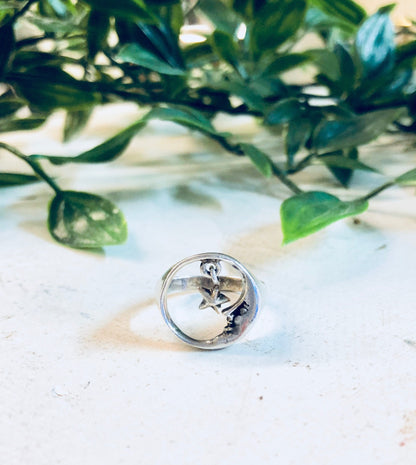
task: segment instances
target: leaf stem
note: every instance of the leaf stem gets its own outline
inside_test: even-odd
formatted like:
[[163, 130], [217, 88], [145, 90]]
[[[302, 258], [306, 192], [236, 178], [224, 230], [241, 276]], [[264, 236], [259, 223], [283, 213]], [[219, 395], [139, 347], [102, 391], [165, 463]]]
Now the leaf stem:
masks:
[[[218, 143], [226, 150], [238, 156], [243, 156], [246, 154], [240, 144], [233, 144], [228, 141], [226, 137], [220, 134], [215, 134], [204, 131], [204, 134], [214, 140]], [[287, 187], [295, 194], [300, 194], [304, 191], [298, 187], [294, 182], [289, 179], [285, 172], [280, 169], [275, 163], [272, 163], [272, 171], [273, 175], [277, 178]]]
[[364, 196], [363, 196], [356, 200], [362, 201], [366, 201], [374, 197], [380, 193], [381, 192], [395, 185], [395, 182], [393, 181], [389, 181], [374, 189]]
[[34, 159], [24, 154], [20, 151], [14, 147], [0, 141], [0, 147], [6, 150], [16, 156], [23, 161], [29, 165], [35, 173], [49, 185], [57, 194], [63, 191], [60, 188], [50, 176], [46, 174], [39, 163]]

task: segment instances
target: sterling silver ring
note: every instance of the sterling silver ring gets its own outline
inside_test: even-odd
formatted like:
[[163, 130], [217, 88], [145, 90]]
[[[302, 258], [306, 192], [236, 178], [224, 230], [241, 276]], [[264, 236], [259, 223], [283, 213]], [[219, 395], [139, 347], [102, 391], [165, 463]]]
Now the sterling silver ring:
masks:
[[246, 268], [235, 259], [227, 255], [219, 253], [202, 253], [184, 259], [174, 265], [166, 272], [162, 278], [159, 303], [161, 312], [165, 321], [171, 330], [184, 342], [194, 347], [202, 349], [219, 349], [229, 346], [245, 334], [254, 321], [259, 309], [259, 290], [254, 278]]

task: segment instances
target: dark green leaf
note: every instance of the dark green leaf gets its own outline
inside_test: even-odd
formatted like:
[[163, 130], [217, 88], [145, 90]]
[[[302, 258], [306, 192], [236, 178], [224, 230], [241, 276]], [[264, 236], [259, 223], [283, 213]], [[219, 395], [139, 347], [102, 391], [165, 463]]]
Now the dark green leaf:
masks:
[[57, 165], [69, 163], [100, 163], [112, 161], [122, 154], [136, 133], [146, 124], [144, 119], [142, 119], [118, 133], [114, 136], [90, 150], [86, 151], [75, 157], [74, 157], [39, 155], [33, 155], [34, 158], [46, 158], [52, 163]]
[[212, 63], [217, 60], [217, 58], [214, 52], [211, 44], [207, 42], [201, 43], [196, 43], [189, 46], [185, 48], [183, 52], [185, 61], [189, 68], [196, 68], [204, 66], [205, 64]]
[[368, 201], [352, 201], [346, 202], [342, 201], [336, 197], [325, 192], [313, 191], [296, 195], [286, 200], [282, 203], [280, 213], [284, 238], [283, 243], [286, 244], [311, 234], [325, 227], [334, 222], [349, 216], [357, 215], [365, 211], [368, 207]]
[[345, 19], [340, 16], [334, 16], [319, 9], [313, 7], [308, 9], [305, 18], [306, 29], [318, 32], [328, 44], [331, 35], [340, 31], [345, 34], [352, 35], [355, 31], [356, 25]]
[[414, 60], [416, 57], [416, 40], [409, 42], [401, 45], [397, 47], [396, 52], [396, 59], [397, 63], [401, 63], [407, 60]]
[[8, 118], [0, 120], [0, 132], [8, 132], [26, 130], [30, 130], [35, 129], [41, 126], [47, 119], [44, 117], [31, 116], [26, 118]]
[[369, 77], [389, 73], [394, 66], [395, 56], [394, 28], [389, 16], [389, 9], [382, 9], [365, 21], [358, 31], [356, 39], [356, 46], [363, 68], [364, 76]]
[[360, 24], [366, 15], [365, 10], [358, 4], [351, 0], [311, 0], [312, 5], [313, 5], [320, 9], [329, 15], [340, 19], [348, 22], [352, 24], [356, 25]]
[[258, 149], [254, 145], [242, 143], [240, 146], [245, 154], [247, 155], [259, 172], [263, 174], [264, 176], [269, 177], [273, 174], [273, 162], [268, 155]]
[[225, 80], [225, 79], [218, 83], [211, 84], [211, 87], [217, 90], [220, 90], [228, 92], [231, 95], [239, 97], [250, 109], [259, 111], [263, 111], [265, 105], [263, 99], [261, 95], [255, 88], [255, 82], [250, 86], [243, 82], [239, 79], [231, 79]]
[[233, 66], [233, 67], [238, 68], [238, 49], [236, 44], [233, 40], [232, 36], [226, 33], [219, 30], [215, 30], [212, 36], [213, 41], [214, 49], [220, 57], [226, 62]]
[[0, 80], [4, 73], [8, 63], [10, 57], [14, 49], [15, 43], [14, 32], [12, 23], [7, 23], [0, 28]]
[[323, 74], [333, 81], [337, 81], [341, 79], [341, 75], [339, 63], [337, 57], [333, 51], [325, 49], [317, 49], [308, 51], [308, 55], [310, 56], [313, 63], [319, 70]]
[[0, 173], [0, 187], [7, 187], [11, 186], [22, 185], [36, 182], [40, 181], [38, 177], [31, 175], [16, 173]]
[[409, 171], [400, 176], [395, 179], [395, 183], [404, 186], [416, 186], [416, 169], [413, 169]]
[[127, 227], [126, 222], [122, 213], [112, 202], [96, 195], [83, 192], [69, 191], [62, 191], [55, 196], [50, 205], [48, 221], [49, 230], [52, 236], [59, 242], [65, 245], [76, 248], [97, 248], [110, 245], [117, 245], [125, 242], [127, 235]]
[[[348, 167], [343, 167], [326, 165], [328, 169], [331, 173], [339, 182], [343, 187], [347, 188], [352, 180], [354, 174], [354, 170]], [[340, 157], [344, 158], [346, 157], [352, 160], [358, 160], [358, 151], [356, 147], [344, 150], [340, 150], [326, 154], [322, 155], [324, 159], [323, 161], [325, 164], [325, 157]]]
[[265, 123], [271, 125], [287, 123], [301, 116], [302, 112], [302, 106], [296, 98], [288, 98], [286, 99], [280, 100], [277, 104], [273, 105], [268, 111], [265, 118]]
[[190, 128], [213, 134], [217, 134], [215, 129], [207, 118], [201, 112], [187, 108], [178, 108], [171, 107], [167, 108], [156, 108], [150, 111], [148, 115], [148, 119], [160, 119], [166, 121], [171, 121]]
[[81, 83], [62, 70], [56, 67], [44, 66], [45, 67], [34, 68], [27, 72], [17, 73], [13, 73], [10, 77], [15, 84], [19, 92], [24, 98], [28, 100], [29, 104], [39, 110], [47, 112], [57, 108], [78, 109], [87, 108], [101, 101], [101, 96], [97, 93], [84, 88]]
[[97, 10], [92, 10], [89, 15], [88, 19], [87, 32], [87, 41], [89, 57], [93, 60], [99, 51], [100, 51], [104, 48], [109, 31], [110, 27], [110, 19], [108, 14], [102, 12]]
[[218, 0], [199, 0], [198, 7], [203, 13], [214, 25], [216, 29], [220, 30], [229, 34], [234, 34], [234, 33], [241, 22], [241, 19], [229, 8], [225, 4]]
[[356, 147], [367, 143], [379, 136], [387, 127], [390, 124], [397, 119], [402, 110], [392, 109], [369, 112], [352, 118], [327, 121], [321, 124], [314, 137], [313, 144], [314, 148], [319, 151], [323, 150], [328, 151], [332, 151], [352, 147]]
[[261, 55], [266, 51], [275, 49], [294, 35], [302, 24], [306, 9], [306, 0], [281, 0], [277, 4], [273, 2], [267, 3], [258, 13], [252, 26], [250, 33], [250, 40], [251, 48], [257, 55]]
[[185, 74], [185, 69], [174, 67], [148, 51], [141, 48], [135, 44], [125, 44], [116, 57], [121, 61], [131, 63], [156, 71], [162, 74], [171, 75], [181, 75]]
[[14, 98], [8, 98], [0, 100], [0, 118], [3, 118], [7, 116], [13, 115], [16, 111], [24, 106], [24, 102], [21, 101]]
[[65, 120], [63, 138], [64, 142], [68, 141], [82, 130], [85, 126], [89, 119], [92, 112], [92, 108], [83, 109], [74, 111], [68, 111]]
[[288, 126], [288, 130], [286, 138], [286, 151], [288, 159], [289, 166], [291, 166], [293, 162], [294, 157], [299, 150], [304, 147], [311, 134], [312, 130], [312, 125], [310, 120], [306, 118], [298, 118], [290, 121]]
[[85, 2], [92, 6], [95, 9], [113, 16], [117, 18], [125, 18], [134, 21], [148, 21], [155, 22], [155, 18], [152, 12], [148, 9], [143, 1], [139, 0], [85, 0]]
[[317, 158], [318, 161], [323, 163], [340, 183], [345, 187], [348, 187], [355, 170], [360, 170], [378, 172], [375, 169], [363, 163], [358, 160], [358, 151], [355, 147], [350, 149], [341, 150], [322, 155]]
[[334, 53], [337, 58], [340, 72], [339, 80], [339, 84], [343, 89], [347, 91], [351, 91], [354, 87], [356, 79], [356, 68], [353, 59], [349, 50], [342, 44], [336, 44], [334, 48]]
[[291, 54], [279, 56], [266, 66], [266, 67], [262, 72], [262, 76], [276, 76], [291, 69], [302, 65], [308, 62], [310, 59], [309, 55], [298, 53], [291, 53]]

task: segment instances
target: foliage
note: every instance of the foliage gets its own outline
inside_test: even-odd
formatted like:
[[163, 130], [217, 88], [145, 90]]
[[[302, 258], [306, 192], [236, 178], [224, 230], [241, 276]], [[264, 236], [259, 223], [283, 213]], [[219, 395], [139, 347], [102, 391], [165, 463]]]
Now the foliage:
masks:
[[[248, 157], [262, 174], [279, 179], [294, 195], [282, 203], [281, 217], [285, 243], [304, 237], [344, 217], [359, 214], [367, 208], [369, 199], [392, 185], [415, 186], [415, 169], [389, 181], [359, 199], [345, 201], [323, 191], [305, 192], [295, 181], [297, 173], [317, 162], [326, 167], [336, 182], [348, 187], [356, 170], [375, 170], [360, 160], [359, 149], [389, 129], [416, 133], [416, 26], [397, 31], [390, 20], [391, 4], [370, 16], [352, 0], [120, 0], [0, 0], [0, 78], [3, 85], [0, 97], [0, 132], [37, 129], [58, 109], [66, 110], [64, 141], [74, 137], [84, 128], [95, 106], [118, 101], [133, 102], [149, 111], [134, 123], [90, 150], [70, 157], [22, 153], [16, 148], [1, 142], [0, 147], [27, 163], [35, 174], [0, 173], [0, 187], [44, 181], [56, 192], [49, 210], [49, 230], [56, 240], [69, 246], [87, 248], [120, 243], [125, 240], [127, 232], [122, 212], [108, 200], [85, 192], [63, 191], [45, 170], [45, 160], [57, 165], [72, 163], [105, 163], [120, 157], [130, 142], [151, 119], [168, 120], [204, 134], [235, 155]], [[274, 127], [283, 128], [287, 159], [283, 164], [253, 145], [236, 140], [216, 128], [213, 119], [220, 112], [232, 115], [251, 115], [275, 134]], [[210, 32], [201, 34], [199, 43], [187, 44], [181, 39], [181, 30], [196, 17], [211, 25]], [[319, 39], [320, 47], [299, 52], [298, 44], [307, 35]], [[291, 70], [302, 70], [306, 85], [293, 84], [285, 73]], [[50, 51], [45, 51], [44, 43], [50, 43]]]

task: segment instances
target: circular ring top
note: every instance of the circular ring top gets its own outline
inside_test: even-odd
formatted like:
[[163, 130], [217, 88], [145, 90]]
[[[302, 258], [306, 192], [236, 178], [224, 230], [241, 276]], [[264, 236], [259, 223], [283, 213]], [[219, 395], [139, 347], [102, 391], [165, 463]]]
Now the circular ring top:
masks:
[[[162, 278], [159, 303], [161, 312], [166, 323], [176, 335], [184, 342], [194, 347], [202, 349], [219, 349], [231, 345], [245, 333], [251, 325], [257, 314], [259, 307], [259, 290], [254, 278], [246, 268], [235, 259], [227, 255], [219, 253], [201, 253], [184, 259], [174, 265], [166, 272]], [[221, 316], [226, 318], [226, 325], [221, 333], [210, 339], [196, 339], [185, 333], [173, 320], [169, 311], [168, 300], [168, 295], [175, 293], [201, 293], [202, 300], [199, 309], [211, 308]], [[199, 262], [201, 276], [193, 276], [177, 277], [178, 272], [188, 265]], [[239, 272], [240, 277], [220, 276], [223, 269], [221, 263], [227, 264]], [[199, 311], [198, 308], [189, 311]]]

